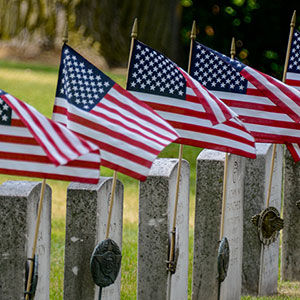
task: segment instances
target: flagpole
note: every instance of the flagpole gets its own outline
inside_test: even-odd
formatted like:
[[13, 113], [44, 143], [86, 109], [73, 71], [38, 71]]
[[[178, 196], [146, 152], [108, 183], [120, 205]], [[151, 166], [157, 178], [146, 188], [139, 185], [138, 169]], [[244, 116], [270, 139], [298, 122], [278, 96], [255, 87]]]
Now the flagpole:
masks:
[[[114, 171], [113, 176], [113, 180], [111, 193], [110, 198], [110, 203], [108, 216], [106, 232], [106, 240], [109, 236], [110, 227], [112, 211], [114, 202], [114, 197], [117, 179], [117, 173], [118, 172]], [[128, 66], [127, 68], [126, 83], [127, 85], [129, 70], [130, 62], [132, 54], [133, 48], [134, 39], [137, 37], [137, 18], [135, 18], [131, 34], [131, 43], [129, 57]]]
[[290, 29], [289, 38], [288, 42], [286, 55], [284, 68], [283, 73], [282, 81], [284, 84], [286, 80], [286, 76], [288, 65], [290, 55], [292, 39], [294, 31], [294, 30], [296, 23], [296, 10], [294, 10], [290, 25]]
[[[169, 256], [169, 272], [173, 267], [174, 261], [176, 232], [176, 226], [177, 212], [179, 196], [179, 186], [181, 173], [181, 169], [183, 154], [183, 144], [179, 145], [178, 165], [177, 174], [176, 185], [175, 200], [173, 217], [173, 221], [171, 235], [170, 255]], [[194, 39], [196, 38], [196, 23], [197, 22], [193, 21], [191, 33], [190, 38], [191, 39], [190, 44], [190, 48], [188, 66], [188, 74], [190, 74], [191, 62], [192, 56], [191, 58]]]
[[[31, 258], [29, 260], [29, 265], [30, 263], [28, 278], [26, 290], [26, 295], [25, 300], [29, 300], [31, 284], [32, 276], [33, 276], [34, 258], [36, 250], [38, 235], [40, 223], [40, 219], [42, 211], [43, 205], [44, 195], [46, 183], [46, 179], [43, 179], [41, 189], [39, 202], [37, 219], [36, 223], [34, 241], [33, 243], [32, 254]], [[66, 20], [64, 32], [62, 40], [64, 44], [68, 42], [68, 21]]]
[[[222, 240], [224, 233], [224, 232], [225, 212], [227, 191], [227, 187], [228, 171], [228, 162], [229, 156], [227, 152], [226, 151], [224, 165], [223, 185], [222, 205], [221, 218], [220, 238], [220, 242]], [[234, 59], [236, 54], [235, 42], [235, 38], [233, 36], [232, 40], [230, 53], [231, 57], [231, 59]]]
[[46, 179], [43, 179], [41, 189], [39, 202], [37, 219], [36, 223], [34, 240], [33, 245], [31, 258], [29, 260], [30, 267], [29, 268], [29, 272], [26, 290], [26, 295], [25, 299], [28, 300], [29, 300], [29, 298], [30, 294], [29, 294], [31, 286], [31, 282], [33, 274], [34, 260], [36, 249], [38, 236], [40, 223], [40, 219], [43, 206], [44, 193], [46, 184]]
[[[293, 34], [296, 22], [296, 10], [294, 10], [290, 25], [290, 31], [289, 38], [288, 42], [286, 55], [284, 68], [283, 73], [282, 82], [285, 83], [287, 70], [288, 66], [289, 59], [290, 55], [291, 46]], [[277, 145], [275, 143], [273, 146], [272, 159], [271, 164], [269, 182], [267, 198], [266, 205], [268, 208], [270, 203], [271, 190], [273, 175], [275, 159]]]

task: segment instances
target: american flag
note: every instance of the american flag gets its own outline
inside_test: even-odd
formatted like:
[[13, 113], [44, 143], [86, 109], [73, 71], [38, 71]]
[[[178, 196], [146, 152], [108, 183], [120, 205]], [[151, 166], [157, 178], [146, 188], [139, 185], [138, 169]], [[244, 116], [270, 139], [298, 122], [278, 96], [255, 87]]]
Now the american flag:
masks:
[[286, 78], [286, 83], [290, 85], [299, 90], [300, 90], [300, 35], [299, 31], [295, 30], [294, 31], [292, 41], [290, 54], [288, 66]]
[[180, 68], [173, 62], [160, 53], [140, 42], [135, 39], [130, 66], [127, 87], [135, 96], [149, 105], [162, 117], [168, 121], [177, 131], [181, 138], [175, 142], [189, 145], [223, 151], [245, 156], [255, 158], [254, 139], [236, 116], [238, 116], [221, 101]]
[[63, 48], [53, 115], [53, 119], [64, 124], [71, 130], [98, 145], [101, 149], [101, 161], [102, 165], [140, 180], [145, 180], [153, 162], [159, 153], [169, 144], [178, 138], [176, 131], [165, 121], [149, 107], [137, 99], [130, 93], [121, 87], [99, 70], [70, 47], [65, 44]]
[[300, 143], [300, 124], [297, 120], [300, 116], [299, 96], [298, 91], [267, 75], [260, 73], [236, 60], [227, 57], [207, 47], [195, 42], [193, 47], [192, 56], [191, 75], [211, 91], [233, 110], [238, 114], [240, 118], [255, 138], [256, 142], [280, 143], [293, 142]]
[[89, 183], [97, 184], [99, 179], [100, 157], [99, 148], [93, 144], [78, 137], [64, 126], [47, 118], [31, 106], [19, 100], [13, 96], [0, 90], [0, 173], [13, 175], [24, 176]]
[[[291, 47], [287, 72], [286, 77], [286, 83], [290, 85], [299, 90], [300, 90], [300, 33], [296, 30], [294, 30]], [[300, 148], [299, 144], [294, 143], [292, 144], [286, 144], [289, 151], [291, 152], [292, 156], [296, 162], [300, 160]]]

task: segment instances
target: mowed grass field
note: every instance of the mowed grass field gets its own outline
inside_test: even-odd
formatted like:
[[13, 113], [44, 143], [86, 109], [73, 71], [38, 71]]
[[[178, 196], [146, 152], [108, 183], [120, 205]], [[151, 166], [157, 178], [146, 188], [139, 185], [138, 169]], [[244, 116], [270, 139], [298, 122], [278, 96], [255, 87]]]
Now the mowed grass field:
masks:
[[[42, 113], [51, 118], [54, 101], [58, 71], [58, 67], [29, 63], [12, 62], [0, 60], [0, 88], [37, 108]], [[136, 299], [137, 250], [138, 222], [138, 181], [119, 173], [118, 177], [123, 183], [125, 187], [124, 204], [124, 226], [122, 262], [122, 282], [121, 299]], [[47, 180], [47, 183], [51, 186], [53, 195], [52, 205], [52, 225], [50, 291], [50, 299], [57, 300], [63, 299], [63, 275], [65, 232], [66, 190], [69, 183], [60, 181]], [[184, 158], [188, 160], [191, 167], [190, 190], [190, 217], [189, 254], [190, 259], [189, 268], [189, 299], [191, 299], [192, 265], [193, 251], [193, 234], [195, 187], [195, 167], [196, 159], [201, 150], [197, 148], [184, 146]], [[275, 299], [279, 300], [290, 299], [300, 299], [300, 283], [281, 282], [279, 277], [279, 295], [272, 297], [243, 297], [242, 300], [267, 299]], [[170, 157], [174, 158], [178, 157], [178, 145], [172, 144], [161, 153], [159, 157]], [[107, 75], [123, 86], [125, 86], [125, 76], [107, 72]], [[0, 183], [9, 180], [40, 180], [37, 179], [0, 175]], [[102, 167], [101, 172], [101, 176], [111, 176], [113, 171]]]

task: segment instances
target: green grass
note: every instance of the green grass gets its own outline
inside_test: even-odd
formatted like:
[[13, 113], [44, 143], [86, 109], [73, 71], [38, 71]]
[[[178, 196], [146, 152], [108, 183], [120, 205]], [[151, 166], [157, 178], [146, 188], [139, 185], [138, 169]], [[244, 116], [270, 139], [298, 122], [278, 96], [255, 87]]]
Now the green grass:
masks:
[[[27, 102], [35, 107], [46, 116], [51, 117], [55, 94], [58, 71], [58, 67], [29, 63], [11, 62], [0, 60], [0, 88]], [[124, 228], [122, 257], [122, 281], [121, 300], [136, 299], [137, 249], [138, 225], [138, 181], [121, 174], [117, 176], [125, 184], [124, 215]], [[46, 181], [52, 187], [53, 195], [52, 224], [51, 264], [50, 285], [50, 300], [61, 300], [63, 296], [63, 276], [64, 254], [65, 232], [65, 208], [66, 190], [69, 183], [50, 180]], [[191, 176], [190, 185], [191, 189], [190, 220], [191, 227], [189, 235], [189, 282], [188, 286], [189, 296], [191, 300], [192, 276], [193, 242], [194, 197], [195, 189], [196, 159], [201, 149], [184, 145], [184, 158], [189, 161], [191, 169]], [[279, 300], [290, 299], [288, 300], [300, 299], [299, 292], [299, 283], [280, 282], [279, 286], [281, 294], [274, 297], [243, 297], [242, 300], [265, 300], [270, 299]], [[178, 158], [178, 145], [172, 144], [165, 149], [160, 155], [160, 157], [167, 157]], [[107, 73], [111, 77], [118, 83], [123, 86], [125, 85], [125, 76]], [[29, 180], [26, 178], [0, 175], [0, 183], [9, 180]], [[112, 176], [112, 171], [106, 168], [101, 168], [101, 176]]]

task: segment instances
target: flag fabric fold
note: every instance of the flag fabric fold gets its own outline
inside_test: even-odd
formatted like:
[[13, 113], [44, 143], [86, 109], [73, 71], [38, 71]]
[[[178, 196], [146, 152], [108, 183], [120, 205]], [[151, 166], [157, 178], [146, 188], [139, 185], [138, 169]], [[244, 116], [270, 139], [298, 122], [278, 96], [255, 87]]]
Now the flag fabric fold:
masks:
[[100, 152], [99, 147], [90, 142], [78, 137], [64, 126], [47, 118], [31, 106], [0, 89], [0, 173], [22, 176], [36, 177], [61, 180], [82, 182], [87, 183], [97, 183], [99, 179], [100, 159]]
[[219, 99], [169, 59], [162, 54], [148, 46], [136, 40], [135, 39], [129, 70], [127, 89], [139, 99], [143, 101], [150, 106], [162, 117], [170, 123], [177, 131], [180, 137], [176, 142], [178, 143], [228, 152], [248, 157], [255, 158], [256, 154], [254, 142], [254, 139], [239, 119], [234, 111], [229, 108]]
[[191, 75], [212, 92], [234, 111], [237, 113], [247, 128], [255, 138], [256, 142], [277, 143], [300, 143], [300, 104], [299, 91], [267, 75], [257, 71], [250, 67], [234, 59], [228, 57], [199, 43], [195, 42], [193, 47], [191, 69]]
[[178, 138], [176, 131], [164, 120], [148, 106], [143, 103], [108, 77], [69, 46], [65, 44], [63, 47], [53, 115], [53, 119], [65, 125], [74, 132], [98, 145], [101, 149], [101, 164], [114, 170], [140, 180], [145, 180], [156, 157], [166, 146]]

